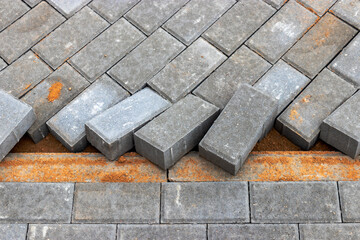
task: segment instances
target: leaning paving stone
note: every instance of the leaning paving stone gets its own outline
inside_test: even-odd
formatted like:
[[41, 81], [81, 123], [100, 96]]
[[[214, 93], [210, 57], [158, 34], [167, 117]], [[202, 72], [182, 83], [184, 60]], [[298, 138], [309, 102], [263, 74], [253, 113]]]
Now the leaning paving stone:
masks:
[[261, 0], [255, 0], [251, 1], [240, 1], [237, 3], [204, 33], [202, 36], [221, 50], [226, 54], [230, 55], [241, 45], [269, 18], [275, 13], [275, 9], [270, 6]]
[[344, 239], [353, 240], [360, 239], [360, 224], [346, 224], [302, 224], [299, 226], [300, 230], [300, 236], [302, 240], [333, 240]]
[[214, 183], [204, 183], [163, 183], [162, 186], [161, 202], [162, 206], [161, 211], [161, 223], [238, 223], [249, 222], [248, 182], [230, 182], [226, 183], [222, 182]]
[[4, 0], [0, 0], [0, 31], [1, 31], [14, 22], [29, 10], [29, 7], [20, 0], [10, 0], [12, 1]]
[[77, 183], [76, 186], [74, 207], [73, 212], [73, 222], [80, 223], [159, 223], [160, 205], [160, 184], [154, 183], [98, 183], [100, 184]]
[[7, 66], [6, 62], [2, 59], [0, 57], [0, 71], [7, 67]]
[[9, 27], [0, 33], [0, 54], [6, 62], [11, 63], [32, 47], [35, 44], [58, 26], [66, 19], [48, 4], [46, 2], [42, 2]]
[[149, 88], [146, 88], [119, 103], [87, 122], [85, 127], [88, 141], [106, 156], [109, 160], [115, 160], [123, 154], [130, 150], [134, 147], [133, 134], [136, 131], [149, 121], [172, 105], [169, 102], [161, 97]]
[[214, 47], [201, 38], [200, 38], [178, 56], [157, 74], [148, 84], [159, 93], [173, 102], [176, 102], [190, 92], [226, 59], [225, 55], [224, 55]]
[[30, 6], [30, 7], [34, 7], [43, 0], [22, 0]]
[[25, 224], [0, 224], [0, 239], [5, 240], [24, 240], [26, 239], [27, 229], [27, 225]]
[[0, 209], [0, 223], [6, 223], [70, 223], [73, 199], [74, 183], [0, 183], [0, 199], [2, 206]]
[[163, 169], [168, 169], [187, 153], [197, 146], [200, 141], [213, 123], [218, 115], [219, 109], [213, 105], [193, 95], [190, 94], [182, 99], [156, 118], [135, 133], [134, 137], [136, 152], [140, 154]]
[[158, 0], [155, 2], [152, 0], [143, 0], [127, 13], [125, 17], [132, 23], [139, 28], [146, 34], [149, 35], [162, 25], [162, 24], [178, 11], [182, 6], [186, 4], [189, 0]]
[[360, 182], [339, 182], [339, 190], [340, 198], [342, 213], [343, 222], [359, 222], [360, 220], [360, 213], [359, 211], [360, 207], [360, 203], [358, 200], [360, 196]]
[[358, 11], [360, 8], [360, 2], [357, 0], [339, 0], [332, 8], [330, 11], [332, 11], [335, 15], [339, 17], [345, 21], [348, 22], [357, 28], [360, 29], [360, 15]]
[[103, 31], [109, 24], [97, 14], [87, 7], [86, 7], [80, 11], [54, 31], [42, 41], [32, 48], [37, 54], [54, 69], [58, 67], [65, 61]]
[[272, 6], [277, 9], [278, 9], [284, 4], [288, 1], [286, 0], [264, 0], [264, 1]]
[[89, 5], [92, 9], [111, 23], [115, 22], [120, 18], [135, 5], [141, 0], [93, 0]]
[[185, 46], [165, 31], [160, 28], [158, 30], [143, 42], [109, 71], [109, 75], [112, 77], [129, 91], [133, 94], [144, 87], [148, 81], [185, 48]]
[[299, 4], [300, 3], [311, 11], [316, 12], [317, 15], [322, 16], [337, 0], [299, 0]]
[[38, 142], [48, 135], [49, 131], [46, 125], [46, 122], [88, 86], [90, 85], [82, 76], [66, 63], [48, 77], [22, 98], [23, 101], [33, 107], [37, 118], [35, 122], [28, 131], [28, 133], [34, 142]]
[[85, 133], [85, 123], [112, 106], [129, 96], [128, 92], [124, 90], [121, 86], [105, 75], [98, 80], [84, 91], [65, 107], [48, 121], [47, 125], [51, 133], [68, 149], [73, 152], [79, 152], [85, 149], [88, 144]]
[[243, 83], [231, 99], [215, 122], [202, 140], [199, 145], [199, 152], [201, 156], [234, 175], [236, 174], [259, 139], [269, 130], [276, 116], [277, 110], [277, 103], [274, 99], [246, 84]]
[[121, 19], [115, 23], [94, 40], [86, 46], [70, 59], [69, 62], [91, 82], [95, 81], [99, 77], [115, 64], [135, 47], [146, 38], [144, 35], [132, 25], [124, 19]]
[[314, 78], [335, 56], [356, 34], [356, 30], [349, 25], [340, 20], [331, 14], [328, 13], [312, 28], [288, 51], [284, 57], [285, 60], [310, 78]]
[[339, 77], [328, 69], [324, 69], [289, 106], [277, 119], [275, 126], [278, 131], [294, 143], [303, 149], [308, 150], [313, 146], [318, 138], [320, 131], [320, 126], [324, 119], [329, 116], [332, 112], [351, 96], [356, 90], [352, 85]]
[[187, 45], [189, 45], [194, 41], [210, 26], [223, 14], [237, 1], [233, 0], [215, 0], [211, 1], [203, 0], [193, 0], [189, 2], [168, 21], [164, 26], [164, 28], [177, 38]]
[[68, 18], [72, 16], [72, 15], [83, 7], [92, 0], [47, 0], [52, 6], [60, 12], [66, 17]]
[[275, 63], [307, 30], [317, 20], [317, 16], [309, 11], [293, 0], [291, 0], [284, 6], [268, 21], [246, 42], [248, 46], [260, 54], [271, 63]]
[[251, 223], [304, 223], [333, 222], [341, 222], [341, 216], [336, 182], [264, 182], [262, 183], [250, 182], [250, 196], [251, 218]]

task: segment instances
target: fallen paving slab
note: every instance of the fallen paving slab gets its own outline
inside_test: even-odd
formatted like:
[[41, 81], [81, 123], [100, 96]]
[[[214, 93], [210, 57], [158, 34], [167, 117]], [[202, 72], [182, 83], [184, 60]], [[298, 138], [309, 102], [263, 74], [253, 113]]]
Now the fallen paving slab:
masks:
[[26, 240], [27, 232], [27, 224], [0, 224], [0, 239], [5, 240]]
[[311, 11], [316, 13], [317, 15], [321, 16], [338, 0], [326, 0], [322, 1], [306, 0], [299, 0], [298, 2], [301, 4], [306, 8]]
[[339, 0], [331, 9], [330, 11], [345, 21], [348, 22], [354, 26], [358, 29], [360, 29], [360, 16], [357, 11], [360, 9], [360, 2], [356, 0]]
[[12, 1], [1, 1], [0, 4], [0, 10], [1, 8], [0, 15], [0, 20], [1, 18], [0, 27], [0, 31], [1, 31], [14, 22], [29, 10], [29, 7], [24, 3], [20, 0], [16, 0]]
[[70, 1], [56, 0], [48, 0], [49, 3], [56, 9], [60, 12], [66, 17], [68, 18], [72, 16], [75, 13], [82, 8], [92, 0], [74, 0]]
[[356, 223], [352, 223], [350, 224], [299, 224], [299, 231], [301, 239], [307, 240], [310, 239], [360, 239], [360, 224]]
[[339, 189], [340, 201], [341, 205], [342, 215], [343, 222], [359, 222], [360, 220], [360, 214], [358, 210], [360, 206], [359, 201], [356, 200], [359, 199], [360, 195], [360, 182], [339, 182], [338, 185]]

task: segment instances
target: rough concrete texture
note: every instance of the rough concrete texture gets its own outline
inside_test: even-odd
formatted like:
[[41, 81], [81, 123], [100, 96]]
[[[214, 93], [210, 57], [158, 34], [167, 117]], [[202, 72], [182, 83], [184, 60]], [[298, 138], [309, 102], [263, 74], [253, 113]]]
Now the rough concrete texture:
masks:
[[5, 240], [24, 240], [26, 239], [27, 231], [27, 225], [25, 224], [0, 224], [0, 239]]
[[354, 26], [358, 29], [360, 29], [360, 15], [358, 11], [360, 8], [360, 2], [357, 0], [339, 0], [331, 9], [331, 10], [334, 14], [342, 19], [347, 22], [348, 22]]
[[278, 9], [284, 4], [288, 1], [286, 0], [264, 0], [264, 1], [273, 7], [277, 9]]
[[135, 133], [134, 138], [136, 151], [163, 169], [167, 169], [174, 165], [180, 158], [197, 146], [200, 141], [213, 123], [218, 115], [219, 109], [213, 105], [191, 94], [182, 99]]
[[0, 32], [4, 29], [19, 18], [29, 10], [29, 7], [28, 7], [20, 0], [6, 1], [8, 0], [1, 0], [0, 3]]
[[360, 239], [360, 224], [302, 224], [299, 226], [300, 232], [300, 236], [302, 240], [335, 240], [342, 239], [353, 240]]
[[6, 62], [2, 59], [0, 57], [0, 71], [7, 67], [7, 66]]
[[34, 7], [42, 1], [43, 0], [22, 0], [30, 6], [30, 7]]
[[358, 200], [360, 196], [360, 182], [339, 182], [339, 190], [341, 206], [343, 223], [344, 222], [360, 222], [360, 214], [359, 212], [360, 204]]
[[134, 145], [133, 134], [146, 123], [171, 106], [170, 103], [148, 88], [146, 88], [119, 103], [92, 119], [86, 123], [86, 133], [88, 141], [106, 156], [109, 160], [115, 160], [123, 154], [132, 149]]
[[289, 106], [277, 119], [275, 126], [278, 131], [304, 150], [310, 149], [315, 143], [318, 138], [320, 131], [320, 126], [324, 119], [329, 116], [332, 112], [352, 95], [356, 90], [352, 85], [339, 77], [328, 69], [324, 69], [309, 85]]
[[141, 0], [93, 0], [89, 5], [92, 9], [108, 21], [108, 22], [113, 23], [115, 22], [120, 18], [135, 5]]
[[301, 4], [305, 7], [311, 11], [315, 12], [317, 15], [321, 16], [338, 0], [298, 0], [300, 4]]
[[64, 16], [68, 18], [72, 16], [72, 15], [83, 7], [91, 1], [92, 0], [47, 0], [52, 6], [64, 15]]

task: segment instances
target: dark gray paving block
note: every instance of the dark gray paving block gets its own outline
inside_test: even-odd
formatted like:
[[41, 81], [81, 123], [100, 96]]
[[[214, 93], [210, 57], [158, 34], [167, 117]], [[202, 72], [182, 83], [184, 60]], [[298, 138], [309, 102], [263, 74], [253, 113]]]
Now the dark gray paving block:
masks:
[[0, 57], [0, 71], [7, 67], [7, 66], [6, 62], [2, 59]]
[[164, 26], [164, 28], [180, 40], [187, 45], [190, 45], [194, 41], [209, 27], [237, 1], [233, 0], [215, 0], [211, 1], [203, 0], [193, 0], [189, 2], [168, 21]]
[[290, 0], [268, 21], [246, 42], [248, 46], [260, 54], [271, 63], [275, 63], [307, 30], [317, 20], [317, 16], [309, 11], [293, 0]]
[[101, 113], [129, 96], [129, 93], [114, 81], [107, 76], [104, 75], [84, 91], [55, 115], [46, 123], [51, 133], [68, 149], [73, 152], [79, 152], [85, 149], [88, 144], [85, 132], [85, 123]]
[[30, 6], [30, 7], [34, 7], [42, 1], [43, 0], [22, 0]]
[[355, 240], [360, 239], [360, 224], [302, 224], [299, 226], [300, 230], [300, 236], [302, 240], [339, 240], [337, 239]]
[[200, 37], [199, 39], [179, 55], [164, 68], [153, 78], [149, 82], [148, 84], [159, 93], [173, 102], [176, 102], [190, 92], [203, 80], [224, 61], [226, 60], [226, 56], [224, 55], [214, 47]]
[[250, 50], [246, 46], [242, 46], [203, 82], [192, 92], [196, 95], [199, 96], [207, 101], [212, 103], [222, 109], [223, 109], [228, 102], [239, 87], [242, 84], [246, 83], [252, 85], [272, 66], [257, 54]]
[[273, 7], [277, 9], [278, 9], [284, 4], [288, 1], [286, 0], [264, 0], [265, 2], [269, 4]]
[[15, 60], [28, 50], [35, 44], [58, 26], [66, 19], [48, 4], [46, 2], [42, 2], [9, 27], [0, 33], [0, 54], [3, 59], [9, 63], [13, 62]]
[[5, 240], [24, 240], [26, 239], [27, 229], [27, 225], [25, 224], [0, 224], [0, 239]]
[[25, 95], [22, 100], [32, 106], [36, 115], [36, 120], [35, 122], [28, 131], [28, 133], [34, 142], [38, 142], [48, 135], [49, 131], [46, 125], [46, 122], [87, 87], [90, 85], [84, 78], [69, 65], [65, 63], [38, 85], [30, 92]]
[[187, 153], [193, 149], [198, 144], [215, 120], [220, 110], [215, 106], [193, 95], [189, 94], [146, 125], [134, 134], [134, 138], [136, 151], [163, 169], [168, 169]]
[[322, 16], [337, 0], [299, 0], [299, 4], [300, 3], [305, 7], [315, 12], [316, 12], [317, 15]]
[[74, 183], [0, 183], [0, 199], [2, 206], [0, 209], [0, 223], [6, 223], [70, 223], [74, 188]]
[[237, 3], [226, 13], [205, 32], [202, 36], [221, 50], [226, 54], [230, 55], [241, 45], [266, 21], [273, 15], [276, 10], [261, 0], [255, 0], [251, 1], [240, 1]]
[[342, 19], [351, 24], [357, 28], [360, 29], [360, 15], [358, 10], [360, 9], [360, 2], [357, 0], [339, 0], [331, 9], [334, 14], [338, 16]]
[[310, 78], [314, 78], [356, 34], [356, 30], [331, 14], [327, 13], [324, 17], [321, 18], [317, 24], [313, 27], [289, 50], [284, 57], [285, 60]]
[[104, 30], [109, 24], [97, 14], [87, 7], [85, 7], [71, 18], [59, 27], [43, 40], [32, 48], [36, 53], [54, 69], [58, 68], [60, 65]]
[[82, 183], [77, 183], [75, 192], [73, 216], [73, 222], [82, 223], [88, 222], [89, 223], [159, 223], [160, 205], [160, 184], [156, 183], [96, 183], [92, 184]]
[[83, 7], [91, 1], [92, 0], [47, 0], [52, 6], [68, 18], [72, 16], [72, 15]]
[[160, 28], [125, 57], [108, 72], [111, 77], [112, 77], [131, 93], [135, 93], [146, 85], [147, 82], [167, 64], [183, 50], [185, 46], [165, 31]]
[[6, 0], [0, 0], [0, 32], [4, 29], [19, 18], [29, 10], [29, 7], [20, 0], [14, 0], [10, 1]]
[[115, 22], [120, 18], [135, 5], [141, 0], [93, 0], [89, 5], [92, 9], [111, 23]]
[[205, 136], [201, 141], [199, 145], [199, 152], [201, 156], [234, 175], [235, 175], [240, 168], [259, 139], [269, 131], [277, 113], [277, 103], [274, 99], [246, 84], [242, 84], [239, 88]]
[[145, 88], [137, 93], [115, 105], [86, 123], [86, 133], [88, 141], [105, 155], [109, 160], [115, 160], [123, 154], [130, 150], [134, 147], [133, 134], [146, 123], [171, 106], [171, 103], [161, 97], [149, 88]]
[[360, 182], [339, 182], [339, 190], [341, 206], [343, 223], [344, 222], [360, 222], [360, 213], [359, 211], [360, 207], [360, 203], [358, 200], [360, 197]]
[[275, 125], [276, 129], [297, 145], [306, 150], [310, 149], [315, 143], [319, 136], [321, 123], [327, 117], [339, 106], [351, 96], [356, 90], [352, 85], [339, 77], [328, 69], [324, 69], [306, 88], [287, 108], [277, 119]]
[[81, 50], [68, 61], [91, 82], [95, 81], [99, 77], [115, 64], [141, 42], [145, 39], [144, 35], [132, 25], [124, 19], [119, 20]]

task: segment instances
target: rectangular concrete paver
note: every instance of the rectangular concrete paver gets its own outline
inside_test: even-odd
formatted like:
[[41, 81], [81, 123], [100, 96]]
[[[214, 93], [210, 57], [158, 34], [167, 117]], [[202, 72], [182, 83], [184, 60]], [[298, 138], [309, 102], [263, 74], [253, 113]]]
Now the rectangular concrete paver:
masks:
[[311, 11], [315, 12], [317, 15], [321, 16], [338, 0], [298, 0], [303, 6], [307, 8]]
[[42, 1], [43, 0], [22, 0], [30, 6], [30, 7], [34, 7]]
[[27, 225], [25, 224], [0, 224], [0, 239], [5, 240], [26, 240], [27, 230]]
[[339, 0], [331, 9], [332, 12], [337, 16], [356, 27], [358, 29], [360, 29], [360, 15], [358, 10], [360, 9], [360, 2], [357, 0]]
[[343, 223], [344, 222], [360, 222], [360, 214], [359, 210], [360, 206], [360, 202], [358, 200], [360, 196], [360, 182], [339, 182], [339, 190], [341, 206]]
[[6, 0], [0, 0], [0, 32], [4, 29], [19, 18], [29, 10], [29, 7], [24, 3], [20, 0], [14, 0], [10, 1]]
[[264, 0], [265, 2], [269, 4], [273, 7], [277, 9], [278, 9], [284, 4], [288, 1], [286, 0]]
[[300, 236], [302, 240], [339, 240], [337, 239], [355, 240], [360, 239], [360, 224], [302, 224], [299, 226], [300, 232]]
[[161, 223], [236, 223], [249, 222], [248, 184], [244, 182], [212, 183], [202, 183], [162, 183], [161, 208]]
[[250, 182], [250, 196], [251, 218], [251, 223], [300, 223], [341, 222], [340, 208], [336, 182], [258, 182]]
[[6, 62], [2, 59], [0, 57], [0, 70], [1, 72], [4, 68], [8, 67], [7, 66]]
[[117, 21], [120, 18], [129, 10], [141, 0], [93, 0], [89, 5], [92, 9], [108, 21], [108, 22], [113, 23]]
[[47, 0], [51, 5], [65, 16], [68, 18], [72, 16], [72, 15], [83, 7], [91, 1], [92, 0]]

